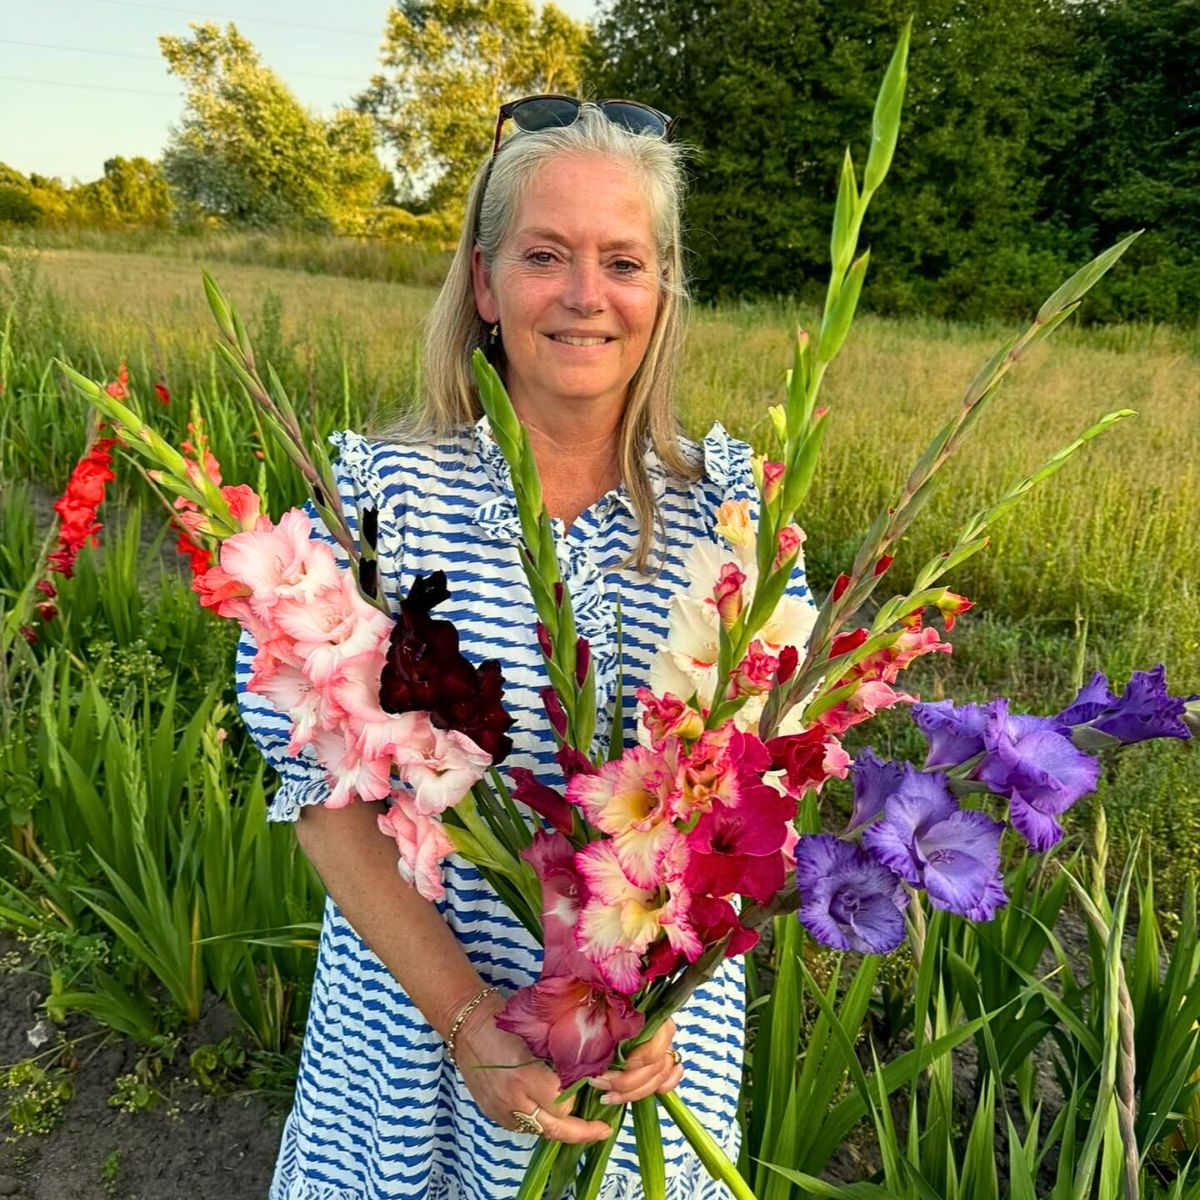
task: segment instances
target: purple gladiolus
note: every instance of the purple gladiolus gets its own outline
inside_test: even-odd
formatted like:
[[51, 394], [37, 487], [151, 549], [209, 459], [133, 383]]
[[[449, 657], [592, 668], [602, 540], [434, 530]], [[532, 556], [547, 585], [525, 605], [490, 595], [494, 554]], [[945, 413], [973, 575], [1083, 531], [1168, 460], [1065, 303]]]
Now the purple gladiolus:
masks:
[[898, 789], [886, 800], [883, 819], [868, 827], [863, 834], [864, 845], [873, 857], [912, 885], [925, 888], [934, 906], [979, 921], [990, 920], [1007, 901], [999, 867], [999, 844], [1004, 825], [982, 812], [960, 808], [942, 777], [919, 772], [909, 764], [904, 764], [904, 778]]
[[858, 846], [829, 835], [801, 836], [795, 850], [796, 882], [800, 897], [799, 920], [818, 942], [839, 949], [881, 954], [890, 952], [901, 944], [905, 931], [903, 913], [906, 897], [899, 876], [873, 859]]
[[1008, 700], [1000, 699], [988, 706], [991, 712], [983, 737], [987, 753], [974, 774], [994, 791], [1010, 799], [1010, 821], [1036, 852], [1048, 851], [1064, 834], [1057, 818], [1081, 798], [1095, 789], [1100, 769], [1098, 760], [1076, 748], [1068, 737], [1057, 731], [1056, 719], [1008, 715]]
[[850, 769], [853, 777], [854, 810], [844, 832], [848, 833], [873, 820], [884, 810], [885, 801], [898, 787], [903, 777], [903, 766], [900, 762], [882, 760], [874, 753], [872, 748], [868, 747], [858, 754]]
[[961, 764], [984, 750], [982, 737], [988, 716], [988, 709], [976, 704], [956, 706], [949, 700], [914, 705], [911, 711], [914, 720], [925, 736], [929, 746], [925, 769], [946, 768]]
[[1160, 664], [1150, 672], [1140, 671], [1132, 675], [1122, 695], [1097, 716], [1090, 720], [1090, 727], [1128, 744], [1161, 737], [1188, 738], [1191, 733], [1183, 719], [1186, 708], [1186, 700], [1168, 695], [1164, 665]]
[[1058, 714], [1056, 720], [1064, 729], [1087, 723], [1097, 717], [1108, 708], [1117, 703], [1117, 698], [1110, 690], [1106, 676], [1098, 671], [1088, 683], [1081, 688], [1071, 705]]

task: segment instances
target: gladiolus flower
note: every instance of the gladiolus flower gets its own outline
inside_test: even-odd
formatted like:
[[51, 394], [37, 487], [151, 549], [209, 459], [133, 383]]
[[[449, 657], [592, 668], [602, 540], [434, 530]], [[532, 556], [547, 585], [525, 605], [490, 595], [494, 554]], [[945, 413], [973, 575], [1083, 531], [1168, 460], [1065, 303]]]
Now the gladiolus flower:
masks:
[[744, 603], [741, 589], [746, 580], [746, 576], [735, 564], [726, 562], [722, 566], [713, 594], [717, 612], [722, 625], [727, 629], [731, 628], [741, 613]]
[[98, 545], [97, 535], [102, 527], [96, 515], [105, 495], [106, 485], [115, 478], [111, 465], [111, 448], [117, 441], [112, 438], [98, 438], [74, 468], [63, 494], [52, 506], [59, 517], [58, 548], [49, 558], [49, 570], [71, 577], [77, 556], [85, 545]]
[[832, 591], [832, 598], [834, 602], [838, 601], [845, 594], [850, 582], [850, 575], [843, 573], [836, 578]]
[[681, 837], [670, 819], [669, 801], [675, 784], [675, 766], [671, 758], [639, 746], [628, 751], [617, 760], [603, 764], [595, 775], [576, 775], [568, 783], [567, 796], [571, 803], [580, 806], [591, 824], [611, 837], [612, 849], [627, 877], [639, 887], [649, 888], [658, 885], [662, 860]]
[[755, 539], [755, 531], [750, 519], [748, 499], [724, 501], [717, 511], [714, 532], [732, 547], [742, 547], [753, 546]]
[[867, 854], [862, 848], [829, 835], [801, 836], [796, 848], [796, 883], [800, 896], [799, 921], [819, 943], [839, 949], [880, 954], [895, 950], [903, 941], [905, 930], [903, 912], [906, 898], [900, 877]]
[[960, 808], [942, 777], [919, 772], [905, 762], [901, 784], [885, 801], [884, 818], [866, 827], [862, 842], [873, 857], [911, 884], [925, 888], [933, 906], [978, 921], [989, 921], [1007, 900], [1000, 873], [999, 844], [1004, 825], [982, 812]]
[[36, 645], [38, 638], [38, 634], [36, 629], [31, 625], [27, 624], [20, 627], [19, 632], [26, 642], [31, 645]]
[[846, 834], [873, 820], [883, 812], [886, 801], [897, 789], [904, 777], [903, 764], [895, 761], [885, 761], [878, 758], [871, 748], [867, 747], [858, 754], [850, 769], [853, 780], [854, 803], [851, 818], [845, 830]]
[[545, 659], [550, 660], [553, 658], [553, 644], [547, 627], [540, 620], [536, 622], [536, 636], [539, 647]]
[[782, 487], [784, 472], [784, 467], [782, 463], [764, 460], [762, 464], [762, 495], [764, 504], [771, 504], [778, 496]]
[[984, 751], [983, 732], [988, 720], [988, 710], [974, 703], [956, 707], [950, 699], [914, 705], [912, 718], [926, 738], [929, 748], [925, 763], [925, 770], [947, 768], [959, 765]]
[[552, 727], [561, 739], [566, 737], [568, 728], [568, 718], [557, 691], [552, 687], [548, 687], [541, 690], [540, 694], [545, 711]]
[[157, 381], [154, 385], [155, 394], [160, 403], [165, 406], [169, 405], [171, 399], [169, 390], [165, 384]]
[[1010, 821], [1036, 852], [1046, 851], [1062, 839], [1063, 829], [1056, 818], [1096, 787], [1100, 771], [1099, 761], [1077, 749], [1067, 737], [1055, 730], [1053, 719], [1009, 715], [1007, 699], [1000, 698], [987, 706], [989, 716], [982, 735], [986, 755], [973, 774], [996, 792], [1010, 799]]
[[129, 374], [126, 363], [123, 359], [120, 366], [117, 380], [106, 385], [105, 392], [114, 399], [123, 399], [129, 396], [128, 383]]
[[58, 614], [58, 610], [55, 604], [49, 601], [41, 601], [34, 606], [40, 619], [44, 622], [50, 622], [57, 618]]
[[568, 976], [544, 978], [516, 992], [495, 1019], [496, 1025], [523, 1038], [535, 1055], [552, 1063], [563, 1087], [603, 1073], [611, 1064], [619, 1044], [637, 1035], [646, 1019], [625, 997], [611, 990], [590, 985]]
[[894, 560], [893, 556], [885, 554], [877, 561], [873, 570], [874, 577], [878, 577], [884, 574], [890, 567]]
[[398, 868], [402, 877], [413, 886], [423, 898], [431, 902], [443, 899], [445, 892], [442, 880], [441, 862], [455, 850], [453, 844], [440, 821], [419, 811], [407, 796], [400, 794], [393, 797], [391, 807], [376, 819], [381, 832], [394, 838], [400, 853]]
[[1150, 672], [1134, 672], [1120, 698], [1112, 693], [1103, 674], [1098, 672], [1079, 693], [1073, 703], [1058, 716], [1057, 722], [1064, 730], [1074, 726], [1083, 726], [1114, 738], [1125, 745], [1161, 737], [1187, 738], [1191, 735], [1183, 720], [1185, 700], [1168, 695], [1164, 667], [1161, 663]]
[[945, 631], [950, 632], [953, 628], [957, 617], [974, 606], [973, 602], [960, 595], [947, 591], [943, 597], [934, 603], [942, 614]]
[[773, 569], [778, 570], [797, 553], [806, 539], [806, 535], [799, 525], [793, 523], [787, 525], [778, 532], [777, 552], [773, 562]]
[[649, 734], [651, 747], [658, 751], [669, 738], [691, 741], [701, 736], [704, 725], [704, 715], [695, 711], [673, 694], [668, 693], [661, 698], [657, 697], [647, 688], [640, 688], [637, 692], [637, 698], [642, 708], [641, 722]]
[[560, 793], [537, 780], [532, 771], [524, 768], [511, 768], [510, 775], [515, 785], [513, 791], [513, 798], [550, 822], [560, 833], [570, 835], [573, 829], [573, 808]]
[[761, 641], [755, 639], [750, 645], [746, 655], [731, 674], [728, 687], [728, 695], [730, 699], [745, 695], [761, 695], [772, 688], [779, 665], [779, 659], [766, 651]]
[[785, 769], [788, 793], [798, 799], [809, 789], [819, 792], [827, 778], [846, 778], [852, 761], [837, 739], [821, 726], [817, 725], [801, 733], [773, 738], [765, 744], [771, 756], [773, 769]]
[[502, 703], [503, 682], [498, 662], [492, 660], [475, 667], [459, 653], [458, 634], [452, 622], [430, 618], [430, 611], [449, 597], [444, 572], [418, 578], [401, 605], [400, 617], [392, 627], [387, 662], [380, 679], [380, 703], [387, 712], [429, 711], [437, 728], [460, 731], [498, 764], [506, 758], [513, 745], [506, 732], [513, 722]]

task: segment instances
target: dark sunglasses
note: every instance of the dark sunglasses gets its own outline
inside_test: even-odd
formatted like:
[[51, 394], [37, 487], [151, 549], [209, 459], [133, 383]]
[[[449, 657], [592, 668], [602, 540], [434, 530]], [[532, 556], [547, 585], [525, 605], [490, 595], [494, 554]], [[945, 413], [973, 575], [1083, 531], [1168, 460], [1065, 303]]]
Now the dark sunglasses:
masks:
[[[493, 158], [498, 151], [505, 122], [510, 119], [522, 132], [535, 132], [553, 128], [570, 126], [576, 121], [584, 101], [564, 95], [548, 94], [527, 97], [500, 105], [493, 146]], [[635, 101], [615, 99], [592, 102], [610, 121], [631, 133], [668, 137], [676, 120], [651, 107]]]

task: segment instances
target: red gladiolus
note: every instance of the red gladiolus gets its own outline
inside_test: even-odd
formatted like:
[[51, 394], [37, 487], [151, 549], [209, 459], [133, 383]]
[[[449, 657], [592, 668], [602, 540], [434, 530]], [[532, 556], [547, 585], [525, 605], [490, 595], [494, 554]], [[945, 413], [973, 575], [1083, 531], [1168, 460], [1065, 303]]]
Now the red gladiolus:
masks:
[[884, 554], [876, 563], [873, 573], [875, 577], [879, 577], [889, 569], [894, 560], [893, 556]]
[[35, 645], [38, 640], [38, 635], [36, 629], [31, 625], [23, 625], [19, 631], [21, 636], [31, 645]]
[[39, 602], [35, 607], [40, 619], [44, 622], [48, 622], [54, 620], [58, 615], [58, 609], [52, 602], [48, 601]]
[[960, 595], [948, 591], [940, 600], [935, 603], [942, 615], [945, 629], [948, 633], [953, 629], [956, 618], [974, 606], [975, 603]]
[[154, 387], [155, 395], [162, 405], [167, 406], [170, 402], [170, 394], [169, 390], [165, 384], [161, 382], [155, 382]]
[[570, 835], [573, 829], [573, 806], [558, 792], [546, 785], [539, 782], [530, 770], [523, 768], [512, 768], [510, 773], [514, 783], [513, 798], [546, 819], [560, 833]]
[[98, 438], [84, 457], [76, 464], [63, 494], [53, 506], [59, 517], [58, 549], [48, 557], [50, 570], [71, 578], [76, 558], [85, 545], [98, 545], [97, 535], [102, 527], [96, 515], [105, 495], [106, 484], [115, 478], [111, 465], [111, 448], [117, 440], [112, 438]]
[[49, 599], [54, 599], [57, 595], [57, 591], [52, 582], [47, 579], [41, 579], [36, 585], [36, 590]]
[[850, 582], [850, 576], [844, 573], [838, 576], [835, 582], [832, 592], [832, 597], [835, 602], [839, 600], [845, 594]]
[[206, 573], [212, 566], [212, 556], [210, 551], [191, 540], [186, 530], [180, 532], [176, 545], [177, 550], [182, 554], [188, 557], [190, 570], [194, 579]]
[[810, 788], [818, 792], [826, 779], [832, 777], [845, 778], [851, 761], [838, 740], [819, 724], [799, 734], [776, 737], [766, 743], [767, 750], [771, 753], [773, 767], [786, 769], [788, 790], [793, 796], [800, 797]]
[[776, 674], [776, 683], [781, 686], [789, 681], [798, 666], [798, 651], [796, 647], [791, 645], [785, 645], [779, 655], [779, 664]]

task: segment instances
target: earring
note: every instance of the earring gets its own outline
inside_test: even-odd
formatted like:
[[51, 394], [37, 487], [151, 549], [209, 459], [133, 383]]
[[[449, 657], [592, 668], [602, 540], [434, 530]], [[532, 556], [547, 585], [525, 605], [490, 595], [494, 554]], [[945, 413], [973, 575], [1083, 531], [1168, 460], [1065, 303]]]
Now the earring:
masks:
[[500, 337], [499, 335], [500, 327], [498, 321], [492, 325], [485, 335], [484, 348], [485, 355], [490, 361], [496, 356], [501, 347]]

